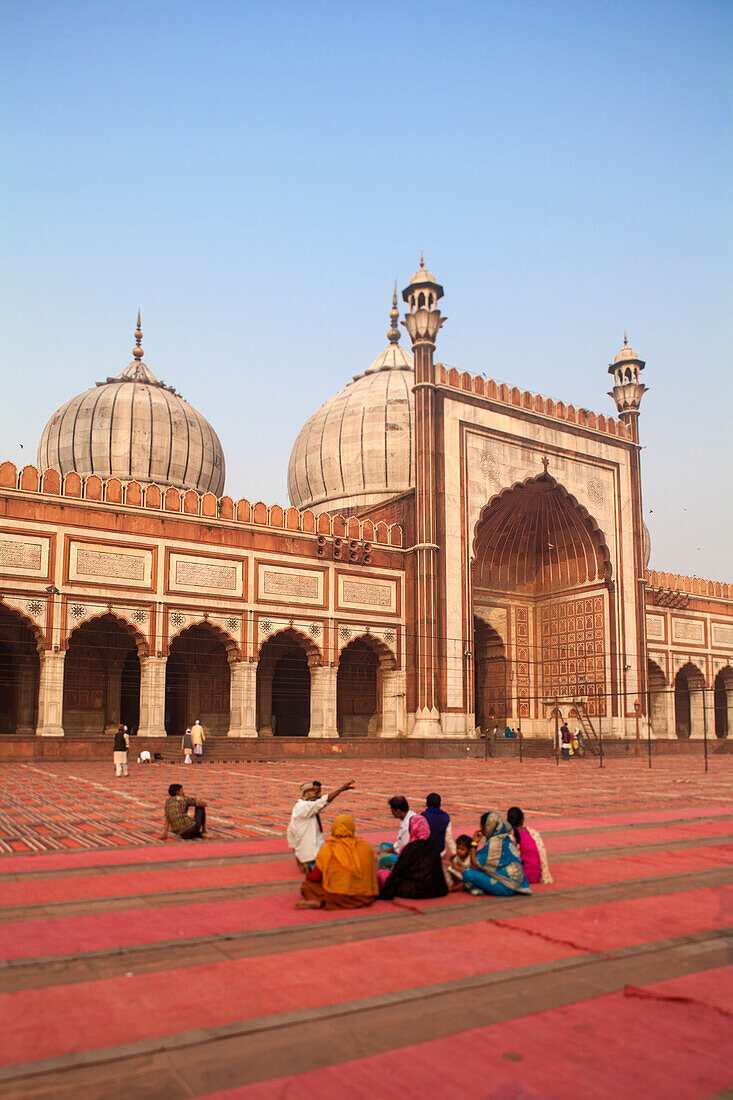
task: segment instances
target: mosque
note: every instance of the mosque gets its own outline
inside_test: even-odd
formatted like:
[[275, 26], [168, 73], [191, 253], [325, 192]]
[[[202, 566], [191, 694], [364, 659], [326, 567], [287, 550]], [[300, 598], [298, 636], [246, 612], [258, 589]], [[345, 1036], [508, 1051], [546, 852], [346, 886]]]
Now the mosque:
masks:
[[144, 364], [139, 316], [131, 365], [66, 402], [50, 419], [40, 438], [37, 466], [0, 465], [0, 737], [98, 737], [124, 723], [144, 737], [176, 736], [197, 717], [211, 733], [237, 738], [470, 738], [507, 725], [527, 738], [548, 737], [565, 718], [583, 726], [591, 738], [725, 738], [733, 725], [733, 590], [729, 584], [649, 571], [649, 537], [643, 521], [639, 422], [645, 363], [625, 341], [608, 368], [615, 417], [444, 367], [436, 358], [444, 290], [422, 262], [402, 294], [408, 340], [402, 343], [395, 292], [385, 350], [309, 418], [294, 443], [288, 469], [289, 508], [225, 495], [225, 456], [213, 426]]

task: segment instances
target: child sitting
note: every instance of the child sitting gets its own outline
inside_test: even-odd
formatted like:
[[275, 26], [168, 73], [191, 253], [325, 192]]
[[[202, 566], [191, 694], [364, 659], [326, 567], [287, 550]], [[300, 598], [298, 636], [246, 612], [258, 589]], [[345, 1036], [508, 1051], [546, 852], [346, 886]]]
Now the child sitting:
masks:
[[464, 870], [470, 868], [471, 837], [463, 833], [455, 839], [456, 852], [444, 869], [447, 884], [451, 893], [463, 888], [462, 874]]
[[548, 884], [554, 881], [550, 872], [545, 845], [539, 832], [532, 828], [524, 828], [524, 815], [520, 807], [511, 807], [507, 812], [507, 822], [512, 827], [514, 838], [520, 853], [526, 877], [529, 883], [540, 883]]

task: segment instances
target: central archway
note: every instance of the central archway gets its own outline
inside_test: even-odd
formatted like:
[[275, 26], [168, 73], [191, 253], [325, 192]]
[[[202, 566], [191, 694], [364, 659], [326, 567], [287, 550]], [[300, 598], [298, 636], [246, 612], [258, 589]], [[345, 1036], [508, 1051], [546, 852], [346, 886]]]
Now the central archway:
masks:
[[[485, 506], [476, 525], [473, 546], [473, 636], [475, 709], [477, 725], [499, 725], [511, 712], [512, 698], [520, 720], [536, 732], [546, 732], [548, 717], [556, 701], [567, 707], [581, 702], [589, 718], [617, 713], [616, 668], [611, 656], [615, 646], [615, 625], [610, 597], [611, 571], [609, 550], [593, 517], [553, 477], [545, 473], [502, 491]], [[484, 666], [490, 658], [493, 698], [487, 697]], [[488, 621], [507, 624], [495, 637], [486, 633]], [[502, 678], [504, 683], [504, 702], [499, 691]]]
[[207, 731], [216, 735], [226, 735], [230, 722], [230, 678], [229, 655], [220, 632], [206, 622], [189, 626], [171, 641], [166, 667], [165, 726], [168, 735], [180, 735], [198, 719]]

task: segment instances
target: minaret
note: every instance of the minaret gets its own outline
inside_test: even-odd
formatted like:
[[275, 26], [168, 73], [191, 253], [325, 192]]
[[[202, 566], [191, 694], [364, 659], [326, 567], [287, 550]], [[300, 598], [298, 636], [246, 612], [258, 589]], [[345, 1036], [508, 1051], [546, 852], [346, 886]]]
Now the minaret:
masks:
[[638, 444], [639, 439], [638, 428], [638, 420], [640, 404], [647, 387], [640, 380], [640, 372], [645, 368], [645, 362], [640, 359], [635, 351], [629, 347], [625, 332], [623, 346], [607, 370], [614, 378], [614, 387], [609, 393], [615, 400], [620, 420], [631, 430], [633, 441]]
[[630, 506], [634, 556], [634, 591], [637, 625], [636, 655], [628, 658], [629, 669], [635, 666], [636, 694], [634, 698], [634, 684], [628, 683], [624, 670], [623, 679], [624, 691], [632, 691], [621, 699], [628, 718], [636, 708], [645, 725], [648, 721], [646, 615], [644, 541], [639, 433], [638, 421], [641, 401], [647, 388], [639, 377], [646, 364], [628, 344], [625, 332], [623, 346], [607, 369], [614, 379], [614, 385], [609, 394], [615, 401], [620, 421], [630, 430], [633, 446], [630, 458], [630, 475], [631, 489]]
[[414, 399], [415, 405], [414, 453], [415, 487], [415, 604], [414, 627], [415, 632], [416, 716], [412, 736], [441, 736], [443, 731], [440, 719], [441, 648], [440, 643], [441, 610], [440, 603], [437, 491], [436, 400], [434, 351], [437, 334], [445, 320], [437, 308], [437, 301], [443, 297], [443, 289], [426, 268], [421, 254], [420, 267], [402, 293], [408, 308], [404, 322], [413, 346], [415, 373]]

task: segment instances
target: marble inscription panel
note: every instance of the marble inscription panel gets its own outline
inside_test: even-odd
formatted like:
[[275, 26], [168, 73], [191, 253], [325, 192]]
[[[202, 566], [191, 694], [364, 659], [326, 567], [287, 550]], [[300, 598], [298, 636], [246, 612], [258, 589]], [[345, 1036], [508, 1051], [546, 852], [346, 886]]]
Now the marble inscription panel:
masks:
[[292, 596], [317, 600], [319, 596], [319, 575], [313, 574], [294, 574], [269, 571], [264, 571], [263, 584], [263, 594], [270, 596]]
[[700, 645], [704, 645], [704, 622], [697, 620], [673, 619], [673, 639], [676, 641], [689, 642]]
[[142, 556], [129, 555], [103, 551], [90, 550], [79, 547], [76, 554], [76, 574], [82, 576], [90, 576], [144, 582], [146, 571], [146, 558]]
[[38, 543], [19, 542], [2, 539], [0, 543], [0, 568], [4, 570], [20, 569], [25, 570], [40, 571], [42, 567], [42, 546]]
[[733, 624], [712, 623], [714, 645], [719, 646], [733, 646]]
[[176, 565], [175, 580], [178, 585], [221, 589], [228, 591], [237, 591], [237, 567], [233, 565], [223, 565], [177, 560]]
[[655, 615], [651, 615], [647, 613], [646, 622], [647, 634], [647, 638], [657, 640], [664, 640], [664, 620], [661, 616]]
[[392, 590], [391, 586], [377, 584], [358, 581], [344, 580], [342, 591], [342, 602], [346, 604], [381, 607], [392, 607]]

